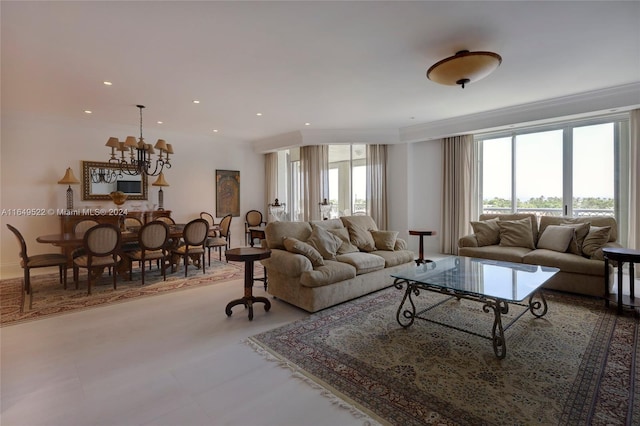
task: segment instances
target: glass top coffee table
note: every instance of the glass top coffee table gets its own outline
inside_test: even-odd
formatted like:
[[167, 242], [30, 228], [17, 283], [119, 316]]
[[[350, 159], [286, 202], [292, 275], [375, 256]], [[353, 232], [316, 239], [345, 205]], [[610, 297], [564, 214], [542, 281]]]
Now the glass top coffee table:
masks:
[[[398, 309], [396, 317], [399, 324], [406, 328], [412, 325], [416, 318], [435, 323], [492, 340], [495, 355], [502, 360], [506, 355], [506, 344], [504, 332], [523, 315], [529, 310], [538, 319], [547, 313], [547, 304], [540, 287], [550, 278], [558, 272], [558, 268], [473, 258], [453, 256], [415, 267], [411, 267], [391, 275], [395, 279], [394, 284], [396, 288], [401, 289], [406, 285], [405, 293]], [[491, 337], [485, 336], [431, 319], [425, 316], [428, 311], [443, 304], [452, 298], [465, 299], [484, 303], [482, 308], [484, 312], [494, 311], [494, 319]], [[452, 296], [417, 312], [414, 299], [419, 296], [421, 290], [436, 292]], [[509, 303], [528, 307], [503, 327], [501, 315], [509, 313]], [[526, 304], [521, 303], [528, 299]]]

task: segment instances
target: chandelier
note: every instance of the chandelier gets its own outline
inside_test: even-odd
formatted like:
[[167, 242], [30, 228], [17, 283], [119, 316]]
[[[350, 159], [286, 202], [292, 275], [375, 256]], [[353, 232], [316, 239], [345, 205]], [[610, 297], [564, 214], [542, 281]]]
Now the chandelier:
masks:
[[[118, 166], [121, 174], [123, 173], [131, 176], [145, 174], [149, 176], [157, 176], [162, 172], [164, 167], [169, 168], [171, 167], [169, 155], [173, 153], [172, 145], [166, 143], [163, 139], [159, 139], [154, 146], [145, 143], [142, 134], [142, 110], [146, 107], [143, 105], [135, 105], [139, 108], [140, 114], [140, 136], [138, 142], [134, 136], [127, 136], [124, 142], [119, 141], [118, 138], [110, 137], [105, 145], [111, 148], [111, 157], [108, 162]], [[155, 153], [156, 148], [159, 152], [155, 162], [152, 157]], [[117, 158], [116, 151], [120, 151], [120, 158]]]
[[467, 50], [463, 50], [458, 52], [453, 56], [444, 59], [431, 66], [427, 71], [427, 78], [437, 83], [445, 85], [460, 85], [464, 89], [465, 85], [479, 80], [487, 76], [501, 65], [502, 60], [501, 56], [492, 52], [481, 51], [471, 52]]

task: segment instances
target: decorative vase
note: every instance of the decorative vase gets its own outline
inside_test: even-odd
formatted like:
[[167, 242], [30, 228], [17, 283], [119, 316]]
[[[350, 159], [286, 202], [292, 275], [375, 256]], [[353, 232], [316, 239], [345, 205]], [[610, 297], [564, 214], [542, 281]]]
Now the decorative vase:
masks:
[[114, 191], [109, 194], [114, 203], [119, 206], [123, 204], [127, 199], [128, 195], [120, 191]]

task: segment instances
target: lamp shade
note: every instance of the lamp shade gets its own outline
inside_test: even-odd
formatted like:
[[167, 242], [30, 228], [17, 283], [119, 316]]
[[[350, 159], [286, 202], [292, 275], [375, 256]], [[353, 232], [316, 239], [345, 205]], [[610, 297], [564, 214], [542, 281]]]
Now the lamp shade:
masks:
[[163, 151], [167, 151], [167, 145], [166, 141], [162, 139], [158, 139], [155, 145], [155, 148], [161, 150], [161, 152]]
[[119, 148], [119, 142], [118, 138], [112, 137], [110, 137], [105, 145], [105, 146], [113, 148]]
[[444, 59], [431, 66], [427, 71], [427, 78], [437, 83], [445, 85], [460, 85], [464, 88], [465, 84], [477, 81], [487, 76], [501, 65], [502, 60], [501, 56], [495, 53], [483, 51], [472, 52], [464, 50], [458, 52], [453, 56]]
[[127, 136], [125, 140], [125, 146], [127, 147], [131, 147], [136, 148], [138, 145], [135, 137], [131, 136]]
[[66, 173], [62, 179], [58, 181], [58, 184], [66, 184], [70, 185], [73, 184], [79, 184], [80, 182], [74, 175], [72, 170], [70, 167], [66, 169]]
[[162, 172], [158, 175], [158, 176], [155, 182], [152, 183], [152, 186], [170, 186], [167, 181], [166, 181]]

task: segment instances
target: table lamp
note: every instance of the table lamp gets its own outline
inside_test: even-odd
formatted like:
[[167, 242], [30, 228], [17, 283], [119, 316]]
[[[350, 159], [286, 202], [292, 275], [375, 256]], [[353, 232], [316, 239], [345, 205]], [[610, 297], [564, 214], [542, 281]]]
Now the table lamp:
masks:
[[319, 207], [322, 220], [326, 220], [329, 219], [332, 206], [332, 204], [328, 202], [327, 198], [323, 198], [323, 202], [319, 203]]
[[163, 203], [163, 192], [162, 187], [166, 186], [170, 186], [164, 177], [163, 172], [161, 172], [155, 182], [152, 183], [152, 186], [158, 186], [160, 187], [158, 195], [158, 209], [160, 210], [164, 210]]
[[72, 170], [69, 166], [66, 171], [65, 175], [62, 179], [58, 181], [58, 184], [68, 184], [68, 187], [66, 195], [67, 210], [73, 210], [73, 192], [70, 184], [79, 184], [80, 182], [74, 175]]

